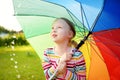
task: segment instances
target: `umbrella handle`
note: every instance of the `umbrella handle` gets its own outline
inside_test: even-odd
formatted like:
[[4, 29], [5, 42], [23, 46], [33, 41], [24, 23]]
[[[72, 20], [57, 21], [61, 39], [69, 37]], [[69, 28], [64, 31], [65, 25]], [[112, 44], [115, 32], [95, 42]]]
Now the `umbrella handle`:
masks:
[[88, 35], [83, 38], [83, 41], [82, 39], [78, 45], [77, 45], [76, 49], [80, 49], [78, 48], [81, 47], [88, 38], [91, 33], [92, 35], [92, 32], [89, 32]]

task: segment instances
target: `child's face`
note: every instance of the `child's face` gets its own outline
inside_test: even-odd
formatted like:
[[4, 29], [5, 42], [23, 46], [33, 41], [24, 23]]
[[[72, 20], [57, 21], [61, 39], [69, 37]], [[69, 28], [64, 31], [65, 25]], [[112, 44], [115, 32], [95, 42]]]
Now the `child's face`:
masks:
[[68, 41], [73, 37], [73, 33], [70, 29], [70, 27], [64, 20], [60, 19], [59, 19], [53, 23], [51, 32], [51, 36], [54, 42], [62, 42], [67, 40]]

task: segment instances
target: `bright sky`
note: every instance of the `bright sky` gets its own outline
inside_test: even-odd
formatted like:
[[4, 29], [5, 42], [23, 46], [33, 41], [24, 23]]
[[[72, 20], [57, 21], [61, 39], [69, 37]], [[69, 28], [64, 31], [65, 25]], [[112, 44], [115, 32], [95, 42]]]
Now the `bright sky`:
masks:
[[12, 0], [0, 0], [0, 25], [5, 27], [7, 29], [11, 30], [20, 31], [21, 29], [21, 28], [15, 16], [13, 16], [14, 14], [14, 12]]

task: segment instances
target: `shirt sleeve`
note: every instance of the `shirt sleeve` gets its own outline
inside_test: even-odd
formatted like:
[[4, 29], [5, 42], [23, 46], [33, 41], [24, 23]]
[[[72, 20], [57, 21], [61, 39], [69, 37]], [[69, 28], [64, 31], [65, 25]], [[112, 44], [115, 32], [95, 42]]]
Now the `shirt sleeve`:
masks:
[[[63, 80], [61, 79], [70, 80], [86, 80], [85, 71], [85, 67], [86, 69], [85, 64], [85, 63], [83, 55], [79, 52], [79, 55], [74, 55], [78, 57], [73, 58], [75, 59], [74, 65], [75, 63], [76, 65], [74, 67], [74, 72], [71, 71], [67, 69], [66, 71], [66, 75], [62, 77], [60, 76], [56, 76], [58, 77], [54, 76], [55, 79], [59, 79]], [[49, 56], [47, 53], [47, 49], [45, 52], [44, 50], [44, 58], [43, 63], [42, 63], [45, 75], [47, 80], [51, 78], [51, 76], [53, 76], [55, 74], [57, 66], [58, 66], [57, 63], [58, 62], [52, 62], [51, 64]]]
[[78, 56], [73, 59], [76, 59], [75, 62], [74, 72], [72, 72], [68, 70], [67, 71], [65, 76], [65, 80], [86, 80], [86, 70], [85, 61], [83, 56], [81, 52], [77, 53], [79, 52], [76, 53], [80, 55], [75, 55]]
[[42, 59], [44, 59], [42, 63], [43, 69], [44, 69], [44, 73], [46, 77], [47, 80], [53, 75], [56, 70], [57, 64], [56, 62], [52, 62], [51, 64], [50, 59], [47, 53], [48, 53], [48, 50], [45, 50], [44, 53], [44, 58]]

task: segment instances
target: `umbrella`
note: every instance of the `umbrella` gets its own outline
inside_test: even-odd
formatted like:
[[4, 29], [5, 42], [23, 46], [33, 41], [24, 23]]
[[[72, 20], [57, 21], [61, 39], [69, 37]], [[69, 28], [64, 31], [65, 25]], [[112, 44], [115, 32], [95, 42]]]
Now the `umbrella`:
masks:
[[76, 28], [77, 34], [75, 38], [75, 40], [79, 42], [80, 40], [80, 44], [76, 47], [82, 51], [85, 58], [86, 64], [87, 76], [87, 80], [115, 80], [119, 79], [120, 71], [119, 73], [120, 67], [120, 39], [119, 35], [120, 31], [120, 9], [119, 11], [120, 5], [119, 6], [120, 1], [118, 0], [96, 0], [92, 1], [88, 0], [13, 0], [15, 15], [20, 23], [22, 27], [25, 34], [26, 38], [30, 43], [32, 46], [36, 51], [40, 57], [41, 59], [43, 54], [43, 50], [47, 48], [47, 47], [51, 47], [53, 44], [49, 37], [49, 34], [51, 27], [50, 27], [52, 23], [55, 19], [60, 17], [64, 17], [68, 19], [74, 23]]

